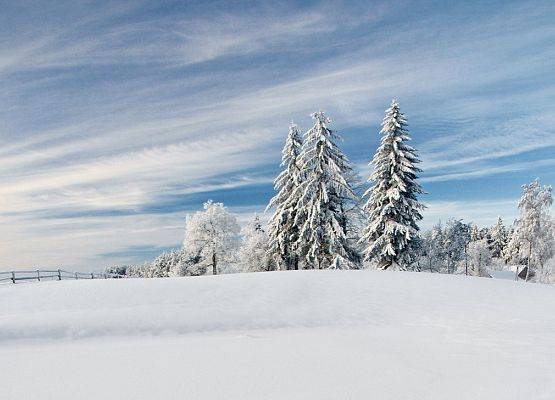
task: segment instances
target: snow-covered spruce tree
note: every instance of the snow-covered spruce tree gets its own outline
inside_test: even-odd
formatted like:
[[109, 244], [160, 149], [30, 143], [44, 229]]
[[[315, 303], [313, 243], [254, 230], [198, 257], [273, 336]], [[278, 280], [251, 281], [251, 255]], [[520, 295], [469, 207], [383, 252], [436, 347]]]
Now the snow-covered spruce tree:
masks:
[[298, 211], [296, 205], [300, 193], [296, 189], [300, 183], [300, 171], [299, 160], [302, 144], [302, 138], [299, 132], [298, 126], [292, 123], [282, 153], [282, 161], [281, 165], [284, 169], [274, 181], [275, 189], [278, 193], [273, 197], [268, 205], [267, 210], [274, 206], [275, 210], [268, 224], [268, 254], [276, 263], [279, 269], [298, 269], [299, 258], [295, 249], [294, 244], [298, 237], [299, 228], [294, 222]]
[[201, 257], [205, 265], [210, 265], [212, 268], [212, 274], [218, 274], [218, 265], [223, 263], [235, 261], [235, 256], [239, 246], [239, 238], [240, 228], [235, 217], [226, 209], [222, 203], [215, 203], [210, 200], [204, 204], [204, 210], [187, 217], [186, 224], [185, 240], [183, 246], [191, 254]]
[[489, 234], [490, 240], [488, 244], [493, 258], [501, 258], [504, 249], [507, 244], [507, 232], [501, 217], [498, 217], [497, 223], [490, 229]]
[[542, 187], [538, 179], [531, 183], [523, 186], [523, 193], [518, 205], [520, 213], [519, 217], [515, 222], [514, 240], [518, 246], [520, 257], [526, 258], [527, 262], [526, 276], [524, 280], [528, 281], [532, 269], [541, 270], [546, 261], [550, 258], [554, 251], [553, 246], [554, 239], [553, 236], [552, 220], [549, 212], [549, 208], [553, 202], [551, 185]]
[[334, 142], [342, 138], [327, 127], [331, 120], [320, 111], [311, 115], [315, 122], [314, 126], [305, 133], [305, 138], [300, 156], [301, 180], [293, 196], [298, 199], [295, 205], [297, 209], [294, 224], [300, 227], [299, 236], [295, 244], [298, 253], [304, 260], [304, 267], [310, 269], [322, 269], [330, 267], [336, 258], [343, 268], [358, 268], [360, 257], [350, 237], [350, 224], [348, 218], [349, 211], [354, 207], [358, 199], [350, 184], [353, 175], [351, 163]]
[[243, 243], [239, 253], [239, 257], [242, 271], [247, 272], [267, 271], [273, 269], [268, 248], [268, 237], [261, 224], [258, 215], [255, 215], [254, 219], [243, 229]]
[[367, 190], [364, 196], [367, 200], [363, 207], [368, 216], [368, 223], [362, 233], [360, 241], [365, 244], [364, 256], [366, 261], [374, 261], [379, 269], [385, 269], [395, 266], [405, 269], [409, 268], [412, 256], [410, 250], [411, 242], [418, 234], [418, 227], [417, 222], [422, 219], [421, 210], [425, 207], [417, 201], [417, 194], [425, 193], [416, 181], [417, 175], [421, 171], [416, 165], [420, 162], [417, 155], [417, 151], [406, 143], [410, 138], [405, 117], [400, 111], [398, 103], [394, 99], [391, 106], [386, 112], [381, 131], [382, 136], [381, 143], [371, 163], [374, 169], [369, 181], [373, 182], [373, 186]]

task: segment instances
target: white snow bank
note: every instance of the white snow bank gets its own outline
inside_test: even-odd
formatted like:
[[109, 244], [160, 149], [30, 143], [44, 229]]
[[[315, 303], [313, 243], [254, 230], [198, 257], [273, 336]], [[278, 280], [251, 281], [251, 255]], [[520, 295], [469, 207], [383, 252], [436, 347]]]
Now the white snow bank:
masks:
[[547, 305], [555, 306], [555, 291], [549, 286], [504, 282], [491, 282], [485, 279], [411, 273], [363, 271], [301, 271], [289, 272], [226, 275], [216, 277], [69, 281], [5, 286], [0, 288], [0, 342], [18, 339], [44, 339], [171, 334], [181, 334], [197, 332], [342, 325], [401, 326], [441, 323], [457, 331], [460, 327], [502, 325], [513, 331], [524, 328], [526, 323], [543, 324], [555, 332], [554, 318], [546, 318]]
[[555, 392], [555, 287], [481, 278], [414, 273], [363, 271], [296, 271], [193, 278], [43, 282], [32, 285], [0, 286], [0, 375], [4, 383], [0, 391], [1, 399], [305, 399], [516, 399], [552, 399]]

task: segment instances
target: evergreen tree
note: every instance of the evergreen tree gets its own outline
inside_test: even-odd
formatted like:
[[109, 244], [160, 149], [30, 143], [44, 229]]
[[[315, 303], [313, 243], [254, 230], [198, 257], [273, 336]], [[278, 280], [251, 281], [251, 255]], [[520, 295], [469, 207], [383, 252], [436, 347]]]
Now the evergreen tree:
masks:
[[507, 232], [504, 225], [501, 217], [498, 217], [497, 223], [490, 229], [489, 234], [490, 240], [488, 244], [493, 258], [501, 258], [505, 247], [507, 244]]
[[277, 193], [271, 200], [266, 210], [275, 207], [275, 211], [268, 224], [268, 233], [269, 237], [268, 250], [269, 256], [276, 261], [280, 269], [298, 269], [299, 258], [295, 250], [294, 244], [298, 237], [299, 227], [294, 223], [297, 212], [296, 206], [299, 194], [296, 190], [300, 183], [300, 174], [299, 159], [302, 143], [302, 139], [297, 126], [292, 123], [289, 129], [289, 133], [284, 147], [282, 153], [282, 161], [281, 165], [284, 169], [279, 175], [274, 182]]
[[337, 264], [348, 263], [350, 267], [357, 267], [359, 257], [357, 252], [348, 237], [349, 223], [348, 218], [348, 211], [358, 200], [350, 184], [352, 169], [350, 162], [335, 143], [340, 137], [326, 126], [331, 120], [321, 111], [311, 115], [315, 121], [314, 125], [305, 135], [305, 139], [300, 157], [300, 164], [302, 173], [300, 186], [296, 189], [294, 196], [298, 196], [295, 224], [300, 226], [299, 236], [296, 242], [299, 253], [304, 259], [305, 267], [321, 269], [330, 267], [339, 256]]
[[364, 251], [365, 260], [371, 260], [377, 263], [378, 268], [385, 269], [395, 265], [405, 269], [409, 267], [410, 259], [410, 244], [418, 234], [418, 227], [417, 222], [422, 219], [421, 210], [425, 207], [417, 201], [417, 194], [425, 193], [416, 181], [417, 173], [422, 171], [415, 165], [420, 162], [417, 155], [417, 151], [406, 143], [410, 138], [405, 117], [400, 111], [398, 104], [394, 99], [391, 106], [386, 112], [381, 131], [382, 136], [381, 144], [372, 160], [374, 171], [369, 180], [375, 184], [363, 196], [369, 198], [362, 208], [368, 213], [369, 221], [362, 234], [361, 241], [367, 245]]

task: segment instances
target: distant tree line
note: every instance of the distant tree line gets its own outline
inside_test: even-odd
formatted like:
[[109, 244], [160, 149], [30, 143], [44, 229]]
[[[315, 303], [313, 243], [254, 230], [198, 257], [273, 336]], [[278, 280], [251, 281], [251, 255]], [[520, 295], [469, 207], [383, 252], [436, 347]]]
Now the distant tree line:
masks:
[[112, 267], [107, 271], [140, 277], [191, 276], [235, 272], [311, 269], [355, 269], [366, 268], [410, 270], [488, 276], [492, 265], [514, 264], [523, 268], [515, 274], [525, 272], [524, 279], [550, 280], [552, 275], [555, 240], [555, 225], [549, 213], [552, 202], [551, 186], [541, 186], [538, 180], [523, 186], [523, 195], [518, 204], [520, 215], [512, 226], [506, 228], [501, 218], [491, 227], [479, 228], [474, 224], [453, 218], [420, 235], [418, 226], [424, 207], [417, 198], [425, 192], [417, 182], [420, 161], [416, 150], [408, 144], [410, 138], [405, 117], [395, 99], [386, 111], [381, 130], [381, 142], [371, 162], [373, 171], [369, 179], [371, 186], [362, 193], [360, 180], [350, 162], [337, 144], [342, 138], [330, 128], [330, 119], [321, 111], [313, 114], [314, 124], [303, 136], [296, 124], [291, 124], [282, 153], [282, 170], [275, 181], [276, 194], [270, 201], [267, 209], [272, 211], [266, 230], [257, 215], [242, 231], [235, 216], [221, 203], [205, 202], [203, 210], [187, 217], [183, 247], [161, 255], [152, 262], [140, 266]]

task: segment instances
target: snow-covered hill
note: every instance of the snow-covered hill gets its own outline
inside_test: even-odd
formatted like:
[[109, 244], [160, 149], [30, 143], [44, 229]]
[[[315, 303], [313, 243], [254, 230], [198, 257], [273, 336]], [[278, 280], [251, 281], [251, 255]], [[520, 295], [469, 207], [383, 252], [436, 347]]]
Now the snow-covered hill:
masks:
[[293, 271], [192, 278], [66, 281], [0, 286], [0, 398], [5, 399], [390, 399], [553, 399], [555, 388], [555, 287], [480, 278], [413, 273], [362, 271]]

